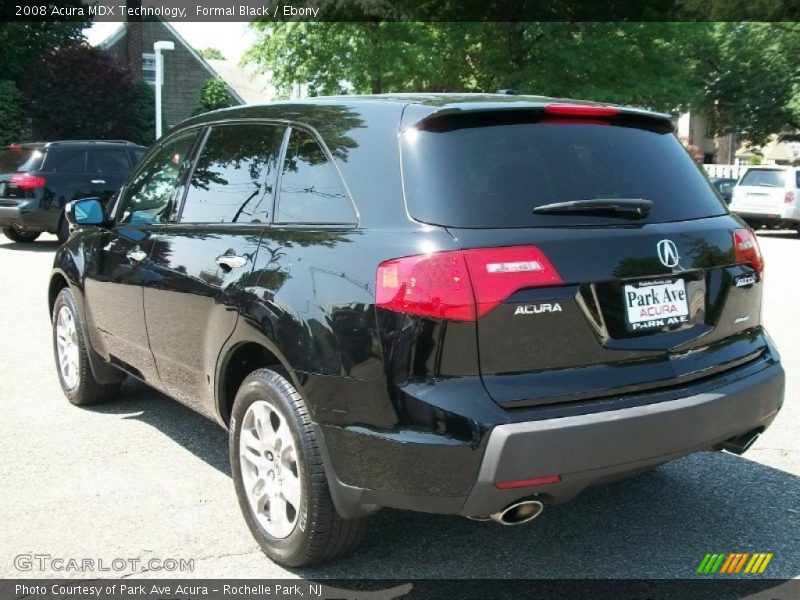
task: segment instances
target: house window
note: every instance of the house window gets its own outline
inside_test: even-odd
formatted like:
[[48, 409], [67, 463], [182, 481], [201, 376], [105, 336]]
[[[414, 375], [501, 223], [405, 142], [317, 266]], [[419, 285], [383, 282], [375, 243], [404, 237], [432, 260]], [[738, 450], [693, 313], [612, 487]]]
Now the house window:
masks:
[[155, 84], [156, 72], [156, 59], [155, 54], [149, 53], [142, 53], [142, 78], [149, 83]]

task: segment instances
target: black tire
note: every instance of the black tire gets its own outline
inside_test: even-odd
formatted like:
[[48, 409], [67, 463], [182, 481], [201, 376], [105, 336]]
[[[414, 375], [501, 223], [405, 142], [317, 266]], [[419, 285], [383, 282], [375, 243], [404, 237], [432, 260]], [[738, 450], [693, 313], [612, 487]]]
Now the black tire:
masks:
[[[317, 439], [314, 434], [306, 404], [285, 375], [269, 369], [260, 369], [250, 374], [241, 385], [235, 398], [230, 425], [229, 449], [235, 489], [244, 518], [252, 534], [266, 555], [278, 564], [290, 567], [299, 567], [334, 559], [347, 553], [359, 544], [366, 529], [368, 518], [344, 519], [337, 512], [332, 501]], [[301, 485], [301, 500], [297, 523], [289, 535], [283, 538], [275, 538], [258, 522], [244, 489], [239, 444], [243, 421], [249, 407], [258, 400], [266, 400], [279, 412], [289, 426], [294, 442]]]
[[[54, 304], [52, 317], [53, 333], [53, 347], [56, 364], [56, 368], [62, 389], [69, 402], [75, 405], [84, 406], [105, 402], [114, 398], [119, 394], [120, 382], [109, 384], [101, 384], [96, 381], [90, 365], [87, 353], [87, 349], [79, 314], [76, 308], [73, 296], [69, 288], [64, 288], [58, 295]], [[75, 333], [74, 338], [77, 344], [77, 384], [70, 385], [62, 371], [59, 361], [57, 323], [62, 309], [70, 312], [75, 326]]]
[[33, 242], [40, 236], [41, 232], [32, 232], [22, 231], [13, 227], [12, 227], [2, 229], [4, 235], [11, 240], [18, 243], [28, 243]]
[[66, 242], [69, 237], [70, 233], [69, 229], [69, 225], [65, 217], [62, 215], [60, 218], [56, 232], [56, 235], [60, 244]]

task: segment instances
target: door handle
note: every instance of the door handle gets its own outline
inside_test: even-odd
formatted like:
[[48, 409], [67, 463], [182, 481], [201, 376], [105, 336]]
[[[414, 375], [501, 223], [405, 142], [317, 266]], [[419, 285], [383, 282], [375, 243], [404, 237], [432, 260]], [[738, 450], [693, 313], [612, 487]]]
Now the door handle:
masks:
[[224, 268], [231, 269], [243, 267], [247, 262], [247, 257], [245, 256], [233, 254], [224, 254], [216, 258], [216, 263]]
[[91, 182], [93, 184], [105, 184], [106, 182], [106, 180], [100, 179], [92, 179]]
[[129, 251], [126, 256], [131, 260], [138, 263], [146, 259], [148, 254], [142, 250], [137, 248]]

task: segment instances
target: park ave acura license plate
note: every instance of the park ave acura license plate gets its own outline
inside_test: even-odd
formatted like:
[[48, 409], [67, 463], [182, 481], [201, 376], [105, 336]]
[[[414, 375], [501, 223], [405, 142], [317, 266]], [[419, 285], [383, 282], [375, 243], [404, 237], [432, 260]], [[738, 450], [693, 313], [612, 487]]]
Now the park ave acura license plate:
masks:
[[688, 305], [685, 281], [681, 279], [673, 280], [642, 281], [624, 285], [624, 300], [626, 308], [627, 325], [630, 331], [639, 331], [664, 327], [688, 322]]

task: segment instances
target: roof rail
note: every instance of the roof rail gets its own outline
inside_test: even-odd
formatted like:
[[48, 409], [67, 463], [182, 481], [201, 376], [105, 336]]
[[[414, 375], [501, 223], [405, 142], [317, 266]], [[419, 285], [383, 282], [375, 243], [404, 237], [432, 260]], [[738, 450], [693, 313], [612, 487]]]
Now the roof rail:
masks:
[[46, 142], [36, 142], [39, 143], [51, 144], [74, 143], [111, 143], [126, 144], [135, 145], [134, 143], [128, 140], [118, 140], [96, 139], [77, 139], [73, 140], [57, 140]]

